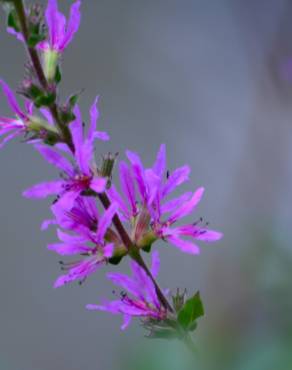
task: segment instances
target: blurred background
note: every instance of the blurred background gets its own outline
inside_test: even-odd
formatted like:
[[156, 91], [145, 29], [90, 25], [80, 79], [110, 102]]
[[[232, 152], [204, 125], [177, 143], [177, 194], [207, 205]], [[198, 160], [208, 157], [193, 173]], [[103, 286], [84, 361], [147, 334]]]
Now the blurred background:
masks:
[[[91, 369], [164, 370], [181, 370], [185, 368], [227, 370], [292, 370], [292, 283], [291, 214], [292, 196], [292, 2], [288, 0], [158, 0], [154, 1], [114, 0], [86, 0], [82, 6], [82, 23], [79, 33], [64, 55], [62, 93], [64, 99], [70, 94], [84, 88], [80, 104], [86, 118], [95, 94], [100, 94], [100, 128], [111, 133], [111, 143], [97, 147], [98, 155], [108, 151], [119, 151], [122, 159], [126, 148], [139, 151], [146, 165], [152, 165], [160, 143], [167, 143], [169, 170], [188, 162], [193, 170], [188, 189], [204, 185], [207, 191], [195, 215], [209, 221], [212, 228], [222, 230], [226, 236], [220, 243], [202, 245], [201, 255], [192, 257], [181, 253], [175, 248], [157, 245], [162, 259], [160, 284], [174, 290], [178, 287], [187, 288], [190, 293], [199, 289], [205, 305], [206, 315], [200, 321], [195, 336], [198, 349], [197, 361], [192, 362], [180, 344], [143, 339], [144, 333], [137, 321], [125, 333], [119, 330], [121, 318], [85, 310], [85, 304], [98, 302], [101, 297], [111, 297], [112, 286], [107, 283], [102, 270], [87, 280], [81, 288], [76, 283], [54, 291], [52, 285], [59, 272], [58, 257], [46, 249], [46, 244], [56, 240], [54, 230], [40, 232], [41, 221], [49, 216], [48, 201], [29, 201], [21, 197], [22, 190], [41, 180], [54, 178], [56, 171], [44, 162], [30, 147], [16, 141], [1, 150], [0, 233], [1, 237], [0, 268], [0, 370], [87, 370]], [[24, 52], [21, 44], [5, 32], [4, 13], [0, 13], [0, 76], [16, 89], [23, 76]], [[1, 115], [10, 114], [2, 94], [0, 100]], [[71, 1], [60, 0], [63, 9], [67, 11]], [[120, 266], [127, 272], [127, 263]]]

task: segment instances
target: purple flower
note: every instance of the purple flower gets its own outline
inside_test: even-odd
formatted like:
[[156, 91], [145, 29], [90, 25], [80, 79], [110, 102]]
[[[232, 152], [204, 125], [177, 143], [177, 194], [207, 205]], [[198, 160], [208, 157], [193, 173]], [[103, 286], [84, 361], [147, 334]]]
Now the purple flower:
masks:
[[[123, 195], [122, 197], [113, 185], [108, 191], [108, 195], [112, 201], [118, 202], [119, 208], [119, 214], [122, 219], [129, 222], [136, 229], [130, 234], [134, 235], [134, 242], [139, 246], [148, 245], [159, 238], [166, 240], [186, 253], [199, 254], [199, 247], [195, 244], [193, 240], [200, 240], [207, 242], [217, 241], [222, 237], [222, 233], [208, 229], [199, 225], [200, 222], [178, 227], [172, 227], [175, 223], [191, 213], [195, 208], [201, 199], [204, 189], [200, 188], [193, 194], [189, 192], [184, 193], [180, 196], [169, 199], [169, 195], [180, 185], [187, 181], [189, 177], [190, 170], [189, 166], [184, 166], [174, 170], [170, 175], [166, 169], [166, 152], [165, 145], [161, 145], [155, 163], [151, 168], [145, 169], [139, 156], [135, 153], [127, 151], [127, 156], [130, 162], [130, 167], [122, 161], [119, 168], [121, 188]], [[192, 240], [184, 239], [184, 237], [194, 239]]]
[[[120, 273], [108, 273], [107, 276], [114, 284], [120, 286], [123, 290], [118, 300], [110, 301], [106, 301], [101, 305], [88, 304], [86, 307], [90, 310], [96, 310], [107, 311], [113, 314], [124, 314], [124, 321], [121, 327], [122, 330], [126, 329], [130, 322], [132, 317], [139, 317], [143, 319], [151, 318], [158, 320], [164, 320], [167, 315], [167, 311], [161, 304], [157, 296], [155, 288], [151, 280], [140, 266], [136, 262], [131, 261], [132, 278]], [[159, 268], [159, 256], [157, 252], [153, 252], [152, 257], [152, 261], [151, 272], [154, 277], [157, 277]]]
[[80, 9], [81, 1], [79, 0], [72, 4], [70, 11], [69, 19], [68, 24], [65, 17], [58, 9], [58, 5], [57, 0], [48, 0], [48, 4], [46, 9], [45, 16], [48, 29], [48, 40], [43, 41], [38, 44], [39, 48], [45, 51], [53, 51], [57, 53], [62, 53], [64, 50], [72, 40], [79, 27], [81, 15], [80, 14]]
[[2, 80], [0, 80], [1, 87], [7, 99], [9, 105], [12, 111], [16, 116], [16, 118], [0, 117], [0, 136], [6, 135], [0, 144], [0, 149], [6, 143], [14, 138], [23, 134], [27, 131], [30, 118], [32, 114], [32, 105], [26, 102], [25, 111], [22, 110], [19, 105], [13, 92], [7, 84]]
[[55, 282], [54, 287], [59, 287], [65, 284], [76, 280], [83, 281], [91, 274], [95, 272], [100, 267], [114, 254], [114, 243], [109, 243], [104, 239], [113, 217], [117, 209], [117, 204], [112, 204], [99, 218], [96, 207], [93, 203], [93, 199], [87, 199], [83, 198], [79, 198], [75, 205], [69, 213], [63, 209], [57, 203], [54, 207], [54, 212], [62, 228], [66, 228], [70, 233], [65, 232], [60, 229], [57, 231], [60, 242], [48, 245], [48, 249], [52, 250], [61, 255], [78, 255], [83, 258], [67, 263], [61, 262], [62, 268], [68, 272], [64, 275], [60, 276]]
[[96, 98], [91, 108], [90, 112], [91, 120], [87, 134], [85, 136], [83, 130], [83, 125], [80, 111], [78, 107], [75, 108], [74, 113], [76, 117], [74, 121], [70, 124], [70, 128], [75, 149], [73, 156], [74, 165], [68, 160], [66, 156], [57, 149], [40, 144], [34, 146], [46, 160], [62, 171], [63, 175], [63, 179], [38, 184], [23, 192], [23, 196], [30, 198], [44, 198], [50, 195], [56, 195], [61, 196], [59, 200], [66, 209], [70, 209], [73, 205], [76, 198], [84, 191], [90, 189], [98, 193], [103, 192], [106, 185], [106, 179], [99, 177], [96, 165], [94, 162], [94, 143], [95, 139], [106, 140], [110, 139], [105, 132], [96, 131], [98, 115], [97, 104], [98, 98]]

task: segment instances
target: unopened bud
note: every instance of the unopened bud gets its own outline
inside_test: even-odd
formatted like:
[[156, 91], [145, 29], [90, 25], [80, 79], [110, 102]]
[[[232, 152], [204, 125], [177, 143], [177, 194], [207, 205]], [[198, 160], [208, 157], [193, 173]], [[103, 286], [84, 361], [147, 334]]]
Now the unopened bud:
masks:
[[55, 77], [58, 63], [58, 58], [59, 56], [57, 52], [49, 49], [50, 50], [45, 50], [43, 54], [43, 62], [44, 72], [46, 77], [49, 82], [54, 82]]
[[115, 161], [117, 157], [118, 153], [115, 154], [109, 153], [103, 157], [103, 160], [101, 168], [100, 173], [101, 176], [109, 179], [108, 186], [110, 186], [110, 181], [112, 176], [112, 172], [114, 167]]

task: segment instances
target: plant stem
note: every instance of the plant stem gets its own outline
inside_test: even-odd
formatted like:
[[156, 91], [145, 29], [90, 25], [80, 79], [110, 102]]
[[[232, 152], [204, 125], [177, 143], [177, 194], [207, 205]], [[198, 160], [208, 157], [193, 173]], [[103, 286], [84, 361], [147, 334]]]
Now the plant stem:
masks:
[[[23, 37], [24, 37], [26, 47], [36, 75], [42, 87], [47, 94], [52, 92], [44, 73], [38, 54], [35, 48], [30, 46], [28, 42], [29, 38], [29, 34], [23, 0], [13, 0], [14, 5], [19, 21]], [[55, 121], [56, 125], [60, 132], [63, 140], [67, 143], [71, 151], [74, 152], [74, 146], [72, 140], [71, 134], [69, 128], [63, 124], [59, 117], [58, 108], [54, 101], [49, 108], [52, 115]]]

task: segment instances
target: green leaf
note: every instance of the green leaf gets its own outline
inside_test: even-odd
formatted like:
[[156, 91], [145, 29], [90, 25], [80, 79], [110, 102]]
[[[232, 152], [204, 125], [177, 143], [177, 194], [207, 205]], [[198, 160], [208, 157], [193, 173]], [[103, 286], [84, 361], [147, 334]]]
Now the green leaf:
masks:
[[16, 32], [20, 32], [20, 29], [18, 20], [17, 15], [14, 9], [8, 13], [7, 20], [7, 26], [13, 28]]
[[124, 256], [115, 256], [111, 258], [107, 261], [111, 264], [114, 265], [118, 265], [121, 261], [123, 257]]
[[33, 48], [40, 42], [44, 40], [45, 39], [45, 35], [33, 33], [33, 34], [30, 35], [27, 42], [28, 46], [28, 47]]
[[34, 102], [35, 106], [38, 108], [39, 108], [43, 106], [49, 106], [53, 104], [54, 102], [56, 97], [54, 93], [46, 95], [41, 95], [36, 98]]
[[79, 93], [77, 94], [71, 95], [69, 99], [69, 105], [72, 110], [77, 103], [79, 98]]
[[200, 317], [204, 315], [204, 311], [203, 304], [201, 300], [199, 292], [197, 292], [194, 296], [187, 300], [182, 308], [179, 312], [178, 315], [178, 321], [181, 326], [186, 330], [194, 330], [195, 321]]
[[55, 83], [58, 84], [60, 83], [62, 78], [61, 71], [59, 66], [56, 67], [55, 79]]

